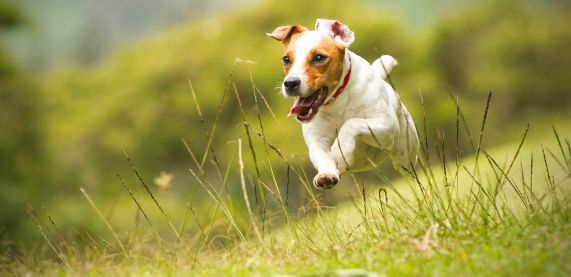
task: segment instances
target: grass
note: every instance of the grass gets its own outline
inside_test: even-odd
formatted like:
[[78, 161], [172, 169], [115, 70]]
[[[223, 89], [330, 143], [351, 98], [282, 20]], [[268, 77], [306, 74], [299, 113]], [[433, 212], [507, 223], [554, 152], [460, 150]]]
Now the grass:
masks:
[[[553, 130], [553, 138], [541, 137], [543, 144], [529, 143], [527, 128], [518, 143], [488, 150], [482, 145], [491, 93], [485, 108], [477, 144], [469, 144], [475, 155], [463, 158], [464, 148], [459, 139], [461, 131], [469, 134], [459, 106], [457, 112], [456, 155], [450, 159], [443, 150], [447, 142], [431, 143], [433, 149], [423, 149], [425, 153], [413, 170], [403, 170], [403, 177], [396, 180], [387, 179], [379, 169], [373, 171], [377, 178], [364, 180], [351, 174], [344, 175], [340, 186], [354, 186], [355, 197], [334, 207], [326, 206], [311, 185], [311, 176], [265, 136], [261, 110], [265, 107], [274, 119], [273, 112], [256, 86], [252, 86], [257, 117], [252, 125], [248, 119], [236, 88], [229, 82], [213, 125], [209, 129], [192, 90], [207, 146], [201, 156], [184, 140], [184, 145], [194, 163], [189, 172], [202, 190], [196, 193], [213, 205], [207, 210], [196, 210], [190, 201], [182, 208], [185, 212], [178, 222], [164, 205], [169, 200], [155, 195], [136, 168], [136, 163], [124, 152], [143, 194], [139, 196], [131, 185], [118, 175], [135, 208], [145, 221], [134, 230], [114, 227], [86, 190], [81, 189], [86, 205], [92, 206], [92, 218], [100, 221], [106, 229], [69, 232], [61, 230], [49, 214], [29, 208], [29, 214], [46, 244], [23, 248], [12, 242], [4, 241], [0, 255], [0, 275], [195, 275], [210, 276], [239, 275], [366, 276], [454, 275], [467, 276], [528, 275], [565, 276], [571, 274], [571, 227], [569, 199], [571, 180], [571, 147], [568, 138]], [[233, 88], [241, 112], [245, 138], [234, 141], [222, 157], [212, 144], [219, 113]], [[289, 185], [303, 185], [308, 200], [296, 211], [289, 205]], [[238, 186], [241, 192], [240, 199], [231, 195], [230, 186]], [[285, 166], [286, 174], [278, 172], [277, 162]], [[424, 148], [429, 145], [425, 135]]]

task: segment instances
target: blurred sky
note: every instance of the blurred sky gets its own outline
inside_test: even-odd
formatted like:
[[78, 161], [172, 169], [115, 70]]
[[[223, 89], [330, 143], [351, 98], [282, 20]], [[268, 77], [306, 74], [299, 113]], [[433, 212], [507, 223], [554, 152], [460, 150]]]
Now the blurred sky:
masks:
[[142, 38], [167, 28], [171, 25], [197, 17], [205, 14], [225, 12], [235, 8], [256, 1], [250, 0], [231, 1], [227, 0], [46, 0], [20, 0], [19, 4], [27, 17], [28, 24], [24, 27], [4, 35], [7, 43], [18, 60], [34, 69], [45, 69], [57, 64], [73, 62], [73, 63], [88, 64], [95, 62], [115, 48], [129, 41]]
[[[29, 69], [44, 70], [56, 65], [72, 63], [88, 65], [96, 62], [116, 48], [130, 41], [143, 38], [158, 32], [178, 23], [215, 14], [223, 13], [257, 4], [264, 0], [19, 0], [18, 4], [22, 7], [28, 18], [28, 24], [24, 27], [3, 35], [4, 42], [11, 50], [17, 60]], [[445, 13], [452, 12], [456, 9], [481, 2], [476, 0], [401, 0], [397, 1], [387, 0], [363, 0], [380, 11], [394, 13], [396, 17], [401, 18], [410, 31], [421, 31]], [[534, 4], [549, 3], [554, 4], [566, 2], [562, 0], [521, 0]], [[351, 2], [347, 1], [340, 9], [350, 8]]]
[[[264, 0], [48, 0], [21, 0], [20, 4], [28, 18], [29, 24], [25, 27], [4, 35], [7, 43], [19, 62], [32, 69], [45, 69], [55, 65], [70, 63], [89, 64], [96, 62], [116, 48], [130, 41], [146, 37], [177, 23], [217, 13], [224, 13], [236, 9], [258, 4]], [[478, 2], [473, 0], [458, 1], [450, 0], [427, 1], [407, 0], [396, 1], [364, 0], [376, 8], [394, 11], [397, 16], [403, 19], [411, 29], [420, 29], [435, 19], [442, 13], [460, 6]], [[350, 8], [350, 1], [347, 6], [338, 8]]]

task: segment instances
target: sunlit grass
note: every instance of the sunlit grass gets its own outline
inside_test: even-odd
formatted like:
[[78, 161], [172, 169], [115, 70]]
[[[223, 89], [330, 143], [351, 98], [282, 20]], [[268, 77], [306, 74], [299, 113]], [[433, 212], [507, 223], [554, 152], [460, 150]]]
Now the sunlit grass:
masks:
[[[385, 177], [379, 169], [373, 170], [377, 178], [363, 183], [350, 173], [343, 176], [343, 186], [353, 186], [357, 196], [335, 207], [324, 205], [311, 185], [311, 176], [281, 151], [278, 145], [265, 136], [261, 110], [274, 113], [253, 83], [252, 90], [257, 118], [249, 122], [238, 89], [229, 81], [212, 125], [208, 126], [194, 91], [191, 87], [207, 147], [200, 153], [182, 140], [192, 164], [188, 172], [202, 190], [194, 192], [203, 201], [211, 203], [211, 209], [196, 210], [191, 202], [177, 209], [185, 211], [182, 219], [168, 215], [168, 197], [152, 191], [137, 169], [136, 160], [124, 154], [137, 183], [130, 183], [117, 175], [141, 221], [134, 229], [117, 228], [85, 189], [80, 190], [91, 212], [86, 215], [106, 227], [99, 230], [62, 230], [48, 212], [30, 207], [29, 213], [46, 244], [24, 249], [11, 242], [3, 242], [3, 251], [0, 255], [0, 275], [55, 274], [94, 275], [268, 275], [277, 274], [333, 276], [394, 275], [570, 275], [571, 225], [568, 201], [571, 181], [571, 148], [568, 137], [556, 132], [533, 142], [528, 142], [528, 129], [522, 130], [522, 139], [513, 145], [490, 149], [483, 148], [483, 141], [490, 97], [484, 109], [480, 131], [471, 146], [475, 153], [473, 157], [462, 157], [463, 147], [457, 138], [464, 130], [470, 136], [458, 105], [456, 139], [457, 155], [448, 158], [442, 150], [448, 141], [429, 143], [424, 135], [424, 153], [414, 170], [402, 170], [403, 176], [395, 181]], [[231, 151], [219, 152], [213, 142], [219, 115], [223, 112], [224, 101], [234, 95], [242, 116], [240, 123], [244, 130], [244, 137], [229, 142]], [[304, 205], [297, 212], [289, 207], [289, 185], [303, 185], [308, 196]], [[232, 184], [240, 187], [241, 198], [232, 197], [229, 188]], [[285, 164], [286, 174], [277, 172], [275, 163]]]

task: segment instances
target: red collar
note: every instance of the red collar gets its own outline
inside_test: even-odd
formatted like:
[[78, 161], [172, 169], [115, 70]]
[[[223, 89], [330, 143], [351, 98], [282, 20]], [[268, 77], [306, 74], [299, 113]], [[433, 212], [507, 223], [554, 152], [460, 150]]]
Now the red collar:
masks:
[[325, 106], [331, 103], [343, 92], [349, 81], [351, 73], [352, 65], [352, 63], [350, 53], [348, 53], [349, 65], [349, 67], [343, 81], [342, 85], [336, 90], [331, 99], [330, 99], [322, 106]]

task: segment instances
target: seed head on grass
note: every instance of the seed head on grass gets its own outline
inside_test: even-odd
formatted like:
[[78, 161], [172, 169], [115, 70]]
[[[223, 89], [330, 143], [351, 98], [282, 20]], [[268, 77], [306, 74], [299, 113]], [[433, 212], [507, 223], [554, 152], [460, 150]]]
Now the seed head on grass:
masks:
[[125, 258], [129, 259], [129, 256], [126, 250], [126, 249], [111, 225], [103, 215], [99, 209], [92, 200], [91, 198], [86, 191], [82, 188], [80, 188], [81, 193], [82, 193], [88, 202], [96, 212], [97, 214], [111, 233], [119, 246]]
[[30, 217], [33, 221], [36, 226], [44, 239], [62, 262], [63, 262], [67, 269], [73, 274], [74, 271], [66, 257], [61, 250], [56, 247], [54, 243], [50, 240], [48, 236], [45, 232], [36, 213], [30, 206], [27, 211]]
[[144, 181], [138, 170], [135, 167], [130, 158], [125, 150], [123, 150], [123, 153], [129, 164], [131, 168], [144, 188], [162, 214], [173, 231], [179, 240], [182, 240], [182, 238], [174, 226], [164, 210], [154, 195]]

